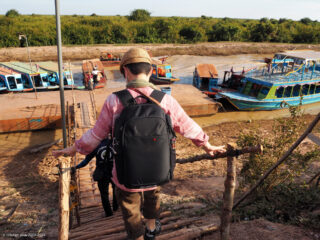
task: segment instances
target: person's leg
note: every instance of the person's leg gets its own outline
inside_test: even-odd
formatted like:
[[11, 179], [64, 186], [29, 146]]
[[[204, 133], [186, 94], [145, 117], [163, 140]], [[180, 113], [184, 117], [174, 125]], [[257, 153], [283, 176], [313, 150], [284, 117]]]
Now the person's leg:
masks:
[[151, 191], [148, 191], [144, 192], [143, 213], [144, 216], [146, 220], [146, 224], [145, 239], [154, 239], [155, 235], [160, 233], [161, 229], [161, 224], [159, 220], [158, 220], [160, 213], [160, 186], [156, 189]]
[[105, 216], [108, 217], [108, 216], [112, 216], [113, 214], [110, 204], [109, 199], [109, 190], [108, 192], [109, 185], [109, 181], [107, 179], [103, 179], [96, 182], [98, 183], [98, 187], [100, 192], [102, 204], [105, 212]]
[[138, 192], [133, 193], [124, 191], [118, 188], [116, 188], [116, 194], [118, 202], [119, 205], [122, 211], [123, 218], [127, 234], [129, 239], [143, 239], [144, 231], [144, 225], [143, 227], [142, 217], [140, 209], [141, 205], [141, 199], [142, 193]]

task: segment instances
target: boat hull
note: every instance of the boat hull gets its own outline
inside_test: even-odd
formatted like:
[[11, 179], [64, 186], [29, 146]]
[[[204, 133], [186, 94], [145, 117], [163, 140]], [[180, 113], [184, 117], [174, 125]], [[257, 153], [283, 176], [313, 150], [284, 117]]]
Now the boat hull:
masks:
[[152, 76], [150, 78], [150, 82], [155, 83], [153, 84], [160, 85], [171, 84], [180, 80], [181, 79], [175, 78], [164, 78]]
[[303, 98], [297, 97], [286, 98], [272, 99], [261, 100], [253, 99], [245, 99], [245, 97], [236, 95], [231, 93], [219, 93], [220, 96], [226, 99], [235, 107], [239, 110], [249, 111], [270, 110], [275, 110], [284, 108], [288, 108], [291, 106], [295, 106], [309, 104], [313, 103], [320, 102], [320, 94], [315, 94], [311, 96], [304, 96]]

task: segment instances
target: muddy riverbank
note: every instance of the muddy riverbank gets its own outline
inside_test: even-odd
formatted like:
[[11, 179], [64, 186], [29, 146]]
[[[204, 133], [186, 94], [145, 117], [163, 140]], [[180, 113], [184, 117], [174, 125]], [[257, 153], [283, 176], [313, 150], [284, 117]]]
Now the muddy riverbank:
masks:
[[[320, 45], [314, 44], [297, 44], [275, 43], [256, 43], [234, 42], [215, 42], [213, 43], [183, 44], [141, 44], [119, 45], [105, 44], [107, 45], [95, 45], [73, 46], [63, 46], [62, 49], [64, 61], [71, 61], [96, 58], [99, 58], [101, 52], [106, 51], [117, 53], [124, 52], [133, 47], [142, 47], [148, 50], [153, 56], [176, 55], [216, 56], [226, 56], [238, 54], [272, 54], [279, 51], [305, 49], [314, 50], [320, 50]], [[44, 46], [42, 47], [29, 47], [30, 55], [32, 61], [46, 61], [50, 60], [57, 61], [57, 46]], [[0, 62], [7, 61], [29, 61], [26, 48], [0, 48]]]

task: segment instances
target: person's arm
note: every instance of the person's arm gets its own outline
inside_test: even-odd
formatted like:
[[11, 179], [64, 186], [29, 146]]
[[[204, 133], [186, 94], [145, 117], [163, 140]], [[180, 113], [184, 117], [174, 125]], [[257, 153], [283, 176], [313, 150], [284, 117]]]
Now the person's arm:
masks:
[[212, 156], [218, 152], [221, 153], [225, 152], [225, 146], [214, 146], [209, 143], [209, 137], [195, 121], [188, 116], [177, 101], [173, 98], [168, 96], [166, 99], [167, 101], [167, 105], [168, 113], [171, 117], [174, 130], [179, 133], [183, 136], [190, 139], [196, 146], [201, 147], [209, 154]]
[[93, 128], [89, 130], [84, 134], [82, 136], [79, 140], [77, 140], [73, 146], [64, 149], [58, 150], [52, 152], [53, 156], [58, 157], [62, 155], [74, 156], [76, 152], [86, 155], [92, 152], [100, 143], [104, 139], [105, 139], [110, 132], [112, 128], [113, 114], [115, 110], [116, 112], [117, 107], [115, 103], [116, 96], [112, 93], [107, 99], [103, 107], [98, 119]]
[[84, 167], [93, 159], [96, 154], [97, 150], [97, 147], [94, 151], [87, 155], [86, 156], [84, 160], [79, 163], [79, 164], [75, 166], [75, 169], [83, 168]]

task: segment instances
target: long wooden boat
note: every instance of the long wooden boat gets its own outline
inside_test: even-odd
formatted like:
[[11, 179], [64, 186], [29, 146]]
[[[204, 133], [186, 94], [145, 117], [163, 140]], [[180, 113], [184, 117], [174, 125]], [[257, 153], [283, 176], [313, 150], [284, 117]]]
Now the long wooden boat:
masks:
[[244, 86], [240, 89], [234, 92], [219, 92], [218, 95], [226, 99], [239, 110], [271, 110], [306, 104], [314, 103], [320, 101], [320, 72], [316, 67], [320, 60], [320, 52], [310, 51], [299, 52], [276, 53], [272, 61], [261, 69], [248, 73], [244, 79]]
[[22, 79], [21, 75], [20, 73], [8, 68], [1, 66], [0, 69], [0, 93], [7, 92], [24, 92], [31, 91], [33, 90], [31, 82], [28, 82], [27, 79]]
[[151, 82], [158, 85], [167, 84], [171, 84], [180, 80], [179, 78], [176, 78], [172, 76], [172, 72], [171, 65], [166, 64], [162, 64], [156, 65], [158, 64], [152, 64], [153, 69], [152, 74], [150, 78], [150, 82]]
[[31, 64], [22, 62], [3, 62], [0, 64], [8, 68], [16, 71], [20, 73], [22, 78], [22, 81], [27, 82], [32, 84], [32, 88], [38, 90], [36, 91], [43, 90], [53, 90], [58, 89], [58, 86], [54, 85], [54, 86], [49, 82], [48, 73], [48, 72], [44, 70], [40, 70], [38, 66], [34, 64]]
[[[83, 60], [82, 64], [83, 76], [83, 84], [86, 88], [90, 90], [99, 88], [103, 88], [105, 85], [107, 80], [106, 75], [104, 71], [104, 67], [102, 63], [99, 59], [94, 59], [90, 60]], [[97, 78], [98, 79], [94, 79], [93, 71], [95, 70], [98, 71]]]
[[109, 52], [101, 52], [100, 56], [100, 60], [102, 63], [104, 67], [119, 66], [121, 66], [120, 65], [122, 54], [113, 54]]
[[[58, 62], [48, 61], [46, 62], [39, 62], [35, 63], [38, 64], [39, 68], [44, 70], [48, 72], [48, 74], [49, 82], [53, 85], [57, 85], [58, 87], [60, 82], [59, 75], [59, 71]], [[64, 88], [67, 89], [72, 89], [74, 86], [74, 82], [73, 78], [72, 71], [66, 67], [63, 67], [63, 76]]]

